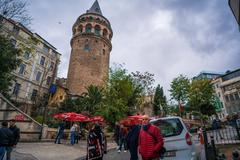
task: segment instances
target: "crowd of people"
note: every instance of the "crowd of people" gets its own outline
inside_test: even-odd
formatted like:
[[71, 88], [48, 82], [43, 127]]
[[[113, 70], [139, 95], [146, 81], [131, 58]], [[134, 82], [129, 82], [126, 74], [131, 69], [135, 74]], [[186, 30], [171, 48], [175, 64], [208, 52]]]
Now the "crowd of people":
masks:
[[[141, 120], [141, 124], [137, 124], [129, 126], [125, 126], [122, 124], [116, 123], [115, 126], [114, 138], [118, 146], [117, 151], [119, 154], [122, 150], [125, 152], [129, 151], [131, 156], [129, 160], [137, 160], [139, 159], [138, 155], [140, 154], [143, 160], [157, 160], [163, 155], [164, 151], [164, 146], [163, 138], [161, 135], [160, 129], [154, 125], [150, 124], [150, 118], [147, 116], [143, 116]], [[87, 128], [88, 129], [87, 142], [87, 151], [86, 160], [102, 160], [104, 155], [107, 151], [107, 143], [106, 138], [102, 129], [99, 124], [90, 123]], [[75, 122], [70, 129], [70, 144], [73, 145], [76, 143], [79, 138], [80, 132], [80, 127]], [[55, 143], [61, 143], [61, 137], [62, 139], [64, 134], [65, 124], [64, 123], [60, 123], [56, 137]]]
[[118, 145], [118, 153], [120, 153], [122, 148], [122, 145], [124, 145], [124, 151], [129, 150], [130, 154], [130, 160], [138, 160], [138, 153], [142, 156], [142, 160], [158, 160], [164, 153], [164, 146], [163, 137], [161, 136], [161, 132], [159, 128], [149, 123], [150, 119], [148, 116], [143, 116], [141, 126], [140, 124], [136, 124], [129, 127], [125, 127], [116, 123], [115, 132], [115, 140]]
[[20, 136], [20, 129], [16, 126], [16, 122], [14, 119], [10, 120], [9, 125], [7, 121], [4, 121], [1, 123], [2, 127], [0, 129], [0, 160], [4, 160], [3, 159], [6, 154], [6, 160], [10, 160], [11, 158], [11, 153], [13, 149], [14, 148], [15, 148], [19, 140]]

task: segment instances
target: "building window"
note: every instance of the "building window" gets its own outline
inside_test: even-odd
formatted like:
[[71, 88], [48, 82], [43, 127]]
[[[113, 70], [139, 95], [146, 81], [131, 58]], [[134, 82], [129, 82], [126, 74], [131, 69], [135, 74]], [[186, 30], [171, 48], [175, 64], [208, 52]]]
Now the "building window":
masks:
[[229, 103], [229, 98], [227, 94], [225, 97], [227, 103], [228, 101]]
[[51, 81], [51, 77], [49, 76], [48, 75], [46, 82], [47, 85], [50, 85]]
[[233, 94], [235, 95], [235, 99], [238, 100], [240, 99], [239, 95], [238, 94], [238, 93]]
[[36, 100], [37, 94], [38, 91], [35, 89], [33, 89], [31, 97], [31, 100], [34, 101]]
[[49, 53], [49, 49], [50, 50], [48, 46], [44, 45], [43, 46], [43, 50], [45, 53]]
[[16, 82], [13, 90], [13, 95], [17, 96], [19, 93], [21, 86], [21, 84], [17, 83]]
[[50, 67], [50, 71], [52, 71], [54, 68], [54, 62], [51, 62], [50, 65], [49, 69]]
[[103, 55], [105, 55], [105, 49], [102, 50]]
[[234, 101], [234, 98], [232, 94], [230, 94], [230, 101]]
[[86, 33], [91, 33], [92, 27], [92, 25], [91, 24], [87, 24], [86, 27]]
[[36, 81], [40, 81], [41, 75], [42, 74], [39, 70], [36, 75]]
[[30, 57], [30, 53], [26, 51], [23, 56], [27, 61]]
[[10, 41], [13, 46], [13, 47], [17, 47], [16, 46], [17, 41], [16, 40], [12, 38], [11, 40], [10, 38]]
[[26, 66], [25, 64], [20, 64], [19, 69], [19, 70], [18, 74], [23, 75], [25, 70]]
[[100, 35], [100, 31], [101, 29], [99, 25], [96, 25], [95, 27], [95, 31], [94, 31], [96, 35]]
[[89, 52], [91, 51], [90, 45], [89, 44], [85, 44], [84, 49], [84, 51]]
[[45, 57], [43, 56], [41, 56], [40, 62], [41, 63], [39, 64], [44, 66], [45, 61]]
[[19, 32], [19, 27], [15, 26], [13, 28], [13, 33], [18, 34]]

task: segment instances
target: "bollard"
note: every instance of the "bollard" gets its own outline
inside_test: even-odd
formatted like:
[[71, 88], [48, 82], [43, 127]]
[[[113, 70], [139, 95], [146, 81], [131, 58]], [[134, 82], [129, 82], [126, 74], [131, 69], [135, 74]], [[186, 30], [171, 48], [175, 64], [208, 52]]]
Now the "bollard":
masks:
[[238, 125], [236, 125], [236, 131], [237, 133], [239, 141], [240, 139], [240, 133]]
[[209, 149], [208, 145], [208, 141], [207, 134], [205, 129], [204, 127], [203, 132], [204, 144], [205, 154], [206, 160], [210, 160], [208, 154], [208, 147]]
[[209, 137], [211, 138], [211, 144], [214, 156], [214, 158], [215, 160], [217, 156], [216, 149], [214, 141], [214, 137], [213, 136]]
[[239, 160], [240, 158], [239, 152], [236, 150], [234, 152], [233, 150], [232, 156], [232, 160]]

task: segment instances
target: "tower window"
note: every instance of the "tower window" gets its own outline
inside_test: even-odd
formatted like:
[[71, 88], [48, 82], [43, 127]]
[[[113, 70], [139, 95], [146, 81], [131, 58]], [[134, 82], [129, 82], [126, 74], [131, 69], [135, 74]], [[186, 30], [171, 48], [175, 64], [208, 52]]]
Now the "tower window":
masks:
[[107, 37], [108, 31], [105, 29], [103, 31], [103, 35], [106, 39]]
[[75, 34], [76, 33], [76, 29], [74, 28], [73, 30], [73, 34]]
[[100, 31], [101, 29], [99, 25], [96, 25], [95, 28], [95, 33], [96, 35], [100, 35]]
[[79, 26], [78, 27], [78, 32], [82, 33], [83, 31], [83, 26], [81, 25]]
[[91, 51], [90, 45], [89, 44], [85, 44], [84, 49], [84, 51], [89, 52]]
[[86, 27], [86, 33], [91, 33], [92, 27], [92, 25], [91, 24], [87, 24]]
[[105, 55], [105, 49], [102, 50], [103, 55]]

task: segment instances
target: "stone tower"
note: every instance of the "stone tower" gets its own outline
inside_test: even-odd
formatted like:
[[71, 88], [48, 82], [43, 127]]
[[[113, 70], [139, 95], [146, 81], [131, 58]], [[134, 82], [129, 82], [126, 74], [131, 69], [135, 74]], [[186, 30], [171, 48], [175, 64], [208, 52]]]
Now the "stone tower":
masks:
[[92, 85], [102, 86], [105, 84], [108, 77], [109, 63], [110, 53], [112, 48], [111, 41], [113, 34], [110, 23], [102, 14], [98, 1], [96, 0], [90, 9], [84, 14], [78, 17], [72, 28], [72, 32], [71, 47], [71, 53], [68, 73], [67, 82], [67, 87], [72, 95], [79, 95], [84, 92], [89, 85], [94, 84]]

